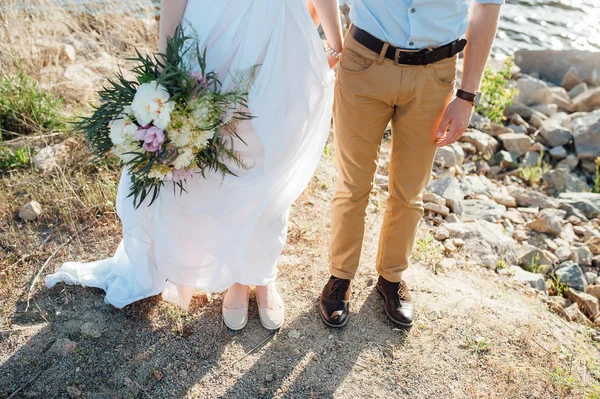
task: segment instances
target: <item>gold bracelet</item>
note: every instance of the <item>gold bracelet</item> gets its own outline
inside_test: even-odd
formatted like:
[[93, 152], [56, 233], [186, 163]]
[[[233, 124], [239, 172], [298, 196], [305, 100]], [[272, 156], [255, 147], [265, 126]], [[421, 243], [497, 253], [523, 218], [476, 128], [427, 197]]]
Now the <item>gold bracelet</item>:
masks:
[[342, 55], [341, 53], [336, 51], [332, 48], [328, 42], [325, 45], [325, 52], [329, 55], [335, 58], [339, 59], [343, 56]]

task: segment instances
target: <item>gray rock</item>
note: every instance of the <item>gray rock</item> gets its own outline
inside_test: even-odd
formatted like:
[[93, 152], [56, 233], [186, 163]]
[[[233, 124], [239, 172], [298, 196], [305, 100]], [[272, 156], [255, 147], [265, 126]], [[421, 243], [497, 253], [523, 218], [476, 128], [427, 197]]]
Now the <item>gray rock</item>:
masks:
[[510, 186], [508, 189], [509, 194], [513, 196], [516, 200], [519, 207], [539, 207], [540, 209], [553, 208], [558, 208], [560, 204], [555, 198], [549, 197], [539, 192], [519, 187]]
[[502, 190], [497, 190], [492, 192], [491, 194], [491, 198], [497, 203], [509, 208], [516, 208], [517, 204], [516, 199], [509, 194], [508, 193], [506, 189]]
[[444, 178], [433, 180], [427, 185], [427, 190], [444, 198], [448, 207], [455, 213], [460, 213], [460, 203], [464, 198], [465, 196], [460, 185], [458, 180], [454, 177], [444, 177]]
[[579, 162], [579, 160], [576, 156], [572, 154], [568, 154], [566, 158], [562, 160], [556, 165], [556, 169], [564, 169], [570, 171], [571, 171], [576, 168]]
[[466, 142], [475, 145], [477, 151], [483, 155], [491, 156], [495, 153], [498, 147], [498, 141], [493, 137], [489, 135], [478, 130], [470, 130], [465, 132], [459, 140], [462, 142]]
[[551, 117], [558, 113], [558, 105], [553, 103], [543, 103], [545, 104], [540, 104], [532, 106], [533, 109], [549, 117]]
[[490, 164], [493, 166], [499, 165], [503, 170], [511, 170], [517, 168], [517, 163], [510, 152], [503, 150], [495, 154]]
[[518, 92], [516, 100], [526, 105], [541, 104], [546, 104], [552, 102], [553, 97], [546, 82], [538, 79], [526, 75], [516, 81]]
[[591, 295], [584, 292], [580, 292], [580, 290], [569, 290], [567, 293], [567, 297], [579, 305], [579, 309], [593, 321], [597, 319], [600, 314], [600, 305], [598, 299]]
[[513, 278], [518, 281], [529, 284], [533, 288], [540, 291], [545, 291], [546, 290], [544, 278], [542, 274], [528, 272], [517, 266], [511, 266], [510, 269], [513, 274]]
[[520, 163], [521, 167], [532, 167], [538, 165], [541, 161], [541, 154], [537, 152], [527, 152], [523, 157], [523, 158]]
[[446, 205], [446, 200], [440, 196], [436, 194], [425, 191], [423, 194], [423, 202], [428, 203], [426, 202], [435, 203], [444, 206]]
[[574, 252], [578, 257], [578, 261], [579, 265], [586, 266], [590, 266], [592, 265], [592, 261], [593, 255], [589, 248], [585, 246], [575, 248]]
[[562, 229], [562, 222], [566, 216], [566, 212], [562, 210], [554, 209], [542, 209], [539, 213], [536, 219], [528, 224], [528, 227], [538, 232], [543, 233], [549, 234], [557, 236], [561, 233]]
[[102, 336], [102, 328], [98, 325], [92, 322], [87, 322], [83, 323], [80, 327], [80, 331], [82, 335], [83, 336], [89, 338], [98, 338]]
[[559, 122], [551, 119], [543, 122], [540, 130], [540, 134], [543, 138], [546, 144], [551, 147], [562, 146], [568, 144], [573, 138], [571, 130], [562, 126]]
[[600, 87], [585, 91], [573, 99], [573, 109], [578, 112], [590, 112], [595, 110], [600, 109]]
[[581, 82], [570, 90], [569, 92], [569, 96], [573, 99], [588, 90], [588, 86], [585, 82]]
[[505, 149], [510, 152], [517, 156], [521, 156], [532, 149], [533, 141], [528, 135], [524, 134], [510, 133], [502, 134], [498, 136], [499, 139], [502, 143]]
[[575, 289], [579, 291], [585, 292], [587, 286], [587, 282], [585, 277], [581, 269], [575, 262], [571, 261], [567, 261], [562, 263], [561, 263], [555, 273], [560, 279], [560, 281], [569, 287]]
[[600, 156], [600, 108], [599, 110], [592, 112], [587, 115], [576, 118], [571, 122], [570, 127], [573, 128], [573, 135], [578, 159], [593, 160]]
[[575, 217], [580, 221], [588, 221], [588, 219], [583, 212], [571, 205], [567, 203], [563, 202], [561, 202], [559, 208], [567, 212], [567, 217]]
[[585, 180], [575, 175], [564, 169], [553, 169], [544, 174], [543, 181], [559, 193], [566, 192], [589, 192], [591, 189]]
[[567, 72], [565, 74], [562, 80], [561, 85], [565, 90], [569, 90], [573, 89], [577, 85], [582, 83], [582, 79], [577, 70], [574, 66], [571, 66]]
[[600, 194], [596, 193], [562, 193], [558, 196], [558, 200], [562, 203], [570, 205], [579, 210], [588, 218], [591, 219], [596, 217], [600, 217]]
[[36, 219], [41, 214], [42, 210], [42, 206], [36, 201], [30, 201], [21, 207], [18, 215], [22, 219], [26, 221], [32, 221]]
[[525, 244], [517, 250], [517, 254], [519, 261], [519, 265], [530, 271], [532, 266], [543, 266], [541, 265], [553, 266], [554, 264], [553, 260], [548, 252], [529, 244]]
[[423, 206], [426, 211], [430, 211], [440, 215], [443, 217], [449, 216], [450, 210], [448, 207], [434, 203], [429, 202], [424, 204]]
[[437, 149], [435, 159], [435, 164], [445, 167], [449, 167], [461, 165], [464, 161], [465, 157], [465, 153], [461, 146], [456, 143], [452, 143], [454, 144], [448, 146], [442, 147]]
[[482, 194], [488, 196], [496, 189], [495, 185], [487, 178], [481, 175], [468, 175], [459, 180], [459, 183], [463, 192], [465, 196], [471, 196], [478, 195]]
[[552, 158], [556, 160], [561, 160], [567, 157], [568, 154], [565, 148], [561, 145], [561, 146], [554, 147], [549, 150], [549, 153]]
[[449, 232], [451, 238], [461, 238], [465, 243], [464, 249], [470, 254], [472, 260], [477, 262], [488, 268], [495, 270], [500, 260], [504, 260], [510, 264], [515, 264], [518, 260], [516, 255], [515, 244], [512, 238], [505, 236], [500, 225], [481, 220], [467, 223], [449, 223], [444, 226]]
[[77, 145], [77, 141], [73, 139], [66, 139], [64, 142], [46, 147], [40, 150], [32, 159], [34, 166], [41, 171], [46, 172], [53, 170], [59, 165], [61, 160], [68, 156], [72, 149]]
[[449, 238], [449, 233], [447, 229], [445, 227], [441, 226], [436, 229], [434, 233], [434, 238], [439, 241], [443, 241]]
[[515, 53], [515, 64], [521, 68], [522, 73], [529, 74], [535, 72], [539, 73], [540, 78], [556, 85], [561, 85], [565, 76], [569, 69], [573, 67], [582, 80], [591, 85], [600, 85], [600, 53], [596, 52], [577, 50], [520, 50]]
[[557, 257], [559, 260], [559, 262], [563, 262], [569, 260], [572, 256], [573, 255], [572, 251], [570, 247], [565, 245], [565, 246], [558, 247], [554, 253]]
[[584, 274], [588, 284], [588, 288], [589, 290], [589, 285], [595, 284], [594, 283], [598, 277], [598, 275], [592, 272], [587, 272]]
[[531, 123], [533, 118], [537, 118], [540, 122], [540, 126], [542, 121], [548, 118], [545, 115], [520, 102], [516, 102], [506, 108], [504, 114], [508, 118], [514, 119], [513, 115], [516, 115]]
[[582, 160], [581, 163], [581, 169], [586, 172], [594, 174], [596, 170], [596, 164], [594, 161], [588, 160]]
[[477, 200], [463, 200], [461, 204], [462, 211], [459, 215], [463, 221], [467, 222], [479, 220], [484, 220], [490, 222], [496, 222], [506, 211], [506, 207], [493, 201]]

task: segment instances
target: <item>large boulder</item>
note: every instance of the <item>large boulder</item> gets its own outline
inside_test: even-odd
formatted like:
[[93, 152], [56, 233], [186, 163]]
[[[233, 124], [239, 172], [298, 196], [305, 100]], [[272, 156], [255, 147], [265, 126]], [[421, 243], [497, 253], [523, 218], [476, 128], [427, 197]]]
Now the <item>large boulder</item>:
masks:
[[573, 134], [577, 155], [579, 159], [594, 161], [597, 157], [600, 157], [600, 110], [595, 111], [590, 113], [573, 119], [570, 126], [573, 130]]
[[460, 185], [465, 197], [468, 196], [480, 195], [481, 194], [488, 196], [496, 189], [495, 185], [486, 177], [481, 175], [469, 175], [462, 178], [459, 182]]
[[558, 196], [558, 200], [562, 203], [568, 204], [581, 211], [587, 218], [591, 218], [600, 217], [600, 194], [596, 193], [562, 193]]
[[519, 265], [527, 269], [531, 268], [533, 266], [548, 266], [552, 267], [554, 263], [551, 255], [546, 251], [531, 245], [525, 244], [517, 250], [517, 254], [519, 261]]
[[543, 178], [544, 182], [559, 193], [566, 192], [587, 192], [592, 191], [585, 180], [571, 173], [565, 169], [560, 168], [558, 169], [551, 170], [544, 174]]
[[518, 260], [516, 253], [515, 244], [511, 237], [504, 235], [502, 226], [482, 220], [466, 223], [448, 223], [445, 226], [449, 233], [451, 238], [461, 238], [465, 243], [463, 250], [469, 254], [472, 260], [479, 262], [484, 266], [495, 270], [500, 260], [503, 260], [510, 264], [516, 264]]
[[540, 78], [559, 86], [563, 81], [568, 71], [573, 67], [582, 81], [595, 86], [600, 85], [600, 53], [587, 51], [575, 50], [520, 50], [515, 53], [515, 62], [524, 74], [538, 73]]

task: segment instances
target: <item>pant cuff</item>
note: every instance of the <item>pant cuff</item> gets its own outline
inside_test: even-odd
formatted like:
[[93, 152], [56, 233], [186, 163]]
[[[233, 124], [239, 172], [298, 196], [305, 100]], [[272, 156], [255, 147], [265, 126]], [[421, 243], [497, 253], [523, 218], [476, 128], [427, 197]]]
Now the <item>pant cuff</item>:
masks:
[[355, 275], [355, 273], [342, 271], [337, 269], [332, 268], [331, 266], [329, 270], [331, 275], [337, 278], [344, 279], [350, 279], [350, 280], [354, 279]]
[[402, 280], [403, 275], [403, 271], [395, 272], [387, 272], [384, 270], [377, 272], [385, 279], [390, 282], [397, 283], [401, 282]]

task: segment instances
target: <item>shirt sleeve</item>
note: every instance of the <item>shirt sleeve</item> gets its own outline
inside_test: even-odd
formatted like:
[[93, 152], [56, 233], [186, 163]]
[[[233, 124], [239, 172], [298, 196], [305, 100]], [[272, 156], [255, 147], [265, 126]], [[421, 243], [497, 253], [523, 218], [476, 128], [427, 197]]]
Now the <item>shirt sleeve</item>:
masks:
[[476, 3], [483, 4], [497, 4], [501, 5], [505, 3], [505, 0], [475, 0]]

